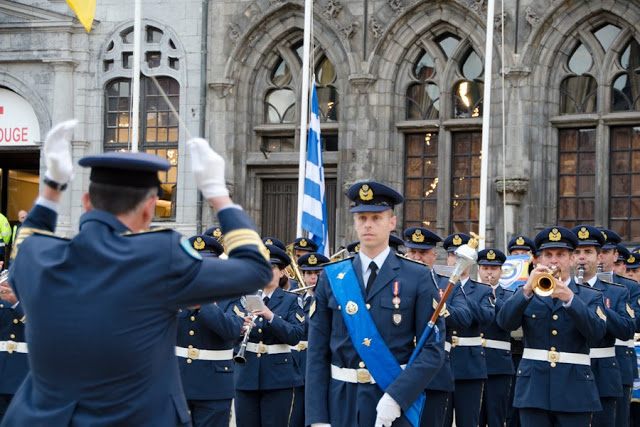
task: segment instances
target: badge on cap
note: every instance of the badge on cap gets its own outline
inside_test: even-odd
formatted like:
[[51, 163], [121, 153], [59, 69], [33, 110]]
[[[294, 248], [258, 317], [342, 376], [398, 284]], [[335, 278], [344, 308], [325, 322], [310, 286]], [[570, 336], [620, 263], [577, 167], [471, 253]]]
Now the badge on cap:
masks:
[[359, 253], [360, 248], [360, 244], [359, 244], [355, 246], [354, 251], [355, 253]]
[[213, 231], [213, 237], [220, 237], [222, 236], [222, 232], [221, 229], [217, 228]]
[[193, 247], [197, 250], [201, 250], [205, 248], [205, 243], [201, 237], [197, 237], [194, 241], [193, 243]]
[[562, 236], [558, 229], [557, 228], [553, 228], [549, 234], [548, 236], [549, 240], [555, 242], [560, 241]]
[[305, 239], [301, 239], [299, 243], [300, 246], [302, 247], [306, 247], [308, 244], [306, 240]]
[[373, 199], [373, 192], [369, 186], [368, 184], [364, 184], [361, 188], [359, 192], [360, 199], [364, 201], [368, 201]]
[[579, 239], [584, 240], [589, 238], [589, 231], [584, 227], [580, 227], [582, 228], [578, 231], [578, 235], [577, 233]]
[[495, 260], [496, 256], [495, 252], [492, 250], [490, 250], [487, 254], [487, 259], [490, 260]]
[[270, 239], [266, 239], [264, 243], [265, 244], [272, 245], [274, 244], [272, 240]]
[[197, 260], [201, 260], [203, 259], [201, 255], [192, 247], [190, 241], [185, 237], [184, 236], [181, 240], [181, 246], [186, 253], [191, 257]]
[[634, 256], [632, 254], [628, 259], [628, 263], [635, 263], [635, 261], [636, 261]]
[[309, 266], [310, 265], [316, 265], [318, 261], [316, 256], [314, 255], [310, 255], [308, 259]]
[[516, 244], [521, 246], [525, 244], [525, 241], [523, 237], [518, 237], [516, 241]]
[[608, 238], [607, 234], [603, 231], [601, 231], [602, 234], [605, 240], [605, 242]]
[[458, 246], [462, 244], [462, 240], [460, 236], [456, 234], [452, 240], [452, 244], [456, 246]]
[[420, 229], [416, 229], [412, 236], [412, 241], [416, 243], [420, 243], [424, 242], [425, 238]]

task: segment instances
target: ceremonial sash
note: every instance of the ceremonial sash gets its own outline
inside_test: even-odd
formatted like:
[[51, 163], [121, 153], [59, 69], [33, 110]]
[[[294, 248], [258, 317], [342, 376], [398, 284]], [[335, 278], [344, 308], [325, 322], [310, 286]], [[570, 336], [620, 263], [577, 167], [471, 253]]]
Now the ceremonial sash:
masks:
[[[403, 370], [379, 333], [365, 303], [356, 275], [351, 263], [347, 261], [326, 265], [325, 270], [332, 290], [338, 304], [342, 307], [341, 312], [354, 347], [378, 385], [384, 392]], [[422, 412], [427, 396], [422, 392], [420, 397], [404, 415], [411, 423], [415, 427], [419, 426]]]

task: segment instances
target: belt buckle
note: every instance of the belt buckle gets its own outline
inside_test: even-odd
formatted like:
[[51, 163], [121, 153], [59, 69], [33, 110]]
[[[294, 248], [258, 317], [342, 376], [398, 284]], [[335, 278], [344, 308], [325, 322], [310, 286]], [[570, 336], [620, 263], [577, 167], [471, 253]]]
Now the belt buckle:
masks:
[[358, 369], [357, 372], [357, 382], [363, 384], [367, 383], [371, 383], [371, 379], [372, 379], [371, 375], [367, 369]]
[[267, 354], [268, 352], [268, 347], [264, 344], [258, 344], [258, 353], [261, 354]]
[[457, 336], [453, 336], [452, 338], [452, 342], [451, 343], [452, 347], [456, 347], [458, 344], [458, 338]]
[[199, 349], [193, 348], [189, 349], [188, 350], [188, 357], [192, 359], [198, 359], [199, 357]]
[[297, 347], [297, 351], [301, 352], [307, 349], [307, 345], [304, 343], [298, 343]]
[[17, 350], [18, 345], [16, 342], [12, 341], [7, 341], [6, 345], [6, 349], [7, 353], [11, 354], [16, 350]]
[[560, 357], [560, 353], [556, 351], [549, 351], [548, 354], [548, 361], [551, 362], [558, 362]]

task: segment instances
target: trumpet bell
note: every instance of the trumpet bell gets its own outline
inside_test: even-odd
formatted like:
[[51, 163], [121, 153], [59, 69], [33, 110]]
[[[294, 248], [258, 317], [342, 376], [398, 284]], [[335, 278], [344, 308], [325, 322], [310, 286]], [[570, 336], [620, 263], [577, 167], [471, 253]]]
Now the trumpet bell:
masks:
[[549, 273], [541, 273], [534, 278], [533, 287], [533, 291], [538, 295], [542, 297], [548, 296], [552, 295], [555, 289], [555, 276]]

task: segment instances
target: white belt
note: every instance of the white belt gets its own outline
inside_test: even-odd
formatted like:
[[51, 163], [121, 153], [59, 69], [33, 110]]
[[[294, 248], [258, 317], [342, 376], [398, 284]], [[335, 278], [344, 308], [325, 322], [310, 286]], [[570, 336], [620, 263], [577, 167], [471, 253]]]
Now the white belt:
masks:
[[523, 352], [522, 358], [530, 360], [543, 361], [562, 363], [583, 365], [590, 366], [590, 358], [588, 354], [574, 353], [552, 351], [537, 349], [525, 348]]
[[[337, 380], [350, 383], [375, 384], [376, 382], [373, 377], [367, 369], [357, 369], [341, 368], [331, 364], [331, 377]], [[402, 370], [407, 366], [406, 365], [401, 365]]]
[[223, 350], [204, 350], [193, 348], [188, 348], [180, 347], [176, 346], [176, 356], [186, 358], [202, 360], [208, 360], [212, 361], [223, 360], [231, 360], [233, 357], [233, 349]]
[[589, 354], [590, 358], [604, 358], [615, 357], [615, 347], [609, 347], [607, 348], [591, 348]]
[[14, 352], [21, 353], [28, 353], [27, 343], [23, 342], [7, 341], [0, 341], [0, 352], [6, 352], [10, 354]]
[[254, 353], [263, 354], [274, 354], [291, 353], [291, 346], [284, 344], [276, 344], [272, 345], [258, 344], [251, 342], [247, 342], [246, 350]]
[[502, 341], [489, 339], [484, 339], [483, 342], [483, 346], [487, 348], [498, 349], [502, 350], [511, 351], [511, 342]]
[[452, 339], [452, 347], [461, 346], [482, 346], [482, 338], [480, 337], [461, 337], [453, 336]]
[[308, 347], [308, 341], [300, 341], [296, 346], [292, 346], [290, 347], [291, 351], [296, 351], [300, 352], [306, 350]]
[[615, 341], [615, 346], [621, 346], [631, 348], [635, 348], [635, 343], [634, 339], [629, 339], [631, 340], [624, 341], [617, 339]]
[[452, 344], [446, 341], [445, 340], [445, 344], [444, 348], [446, 352], [450, 352], [452, 347]]

